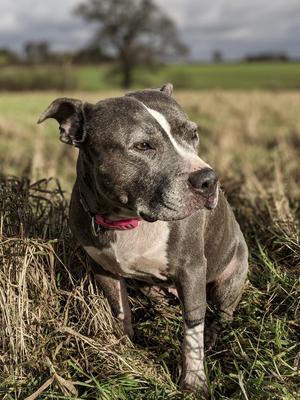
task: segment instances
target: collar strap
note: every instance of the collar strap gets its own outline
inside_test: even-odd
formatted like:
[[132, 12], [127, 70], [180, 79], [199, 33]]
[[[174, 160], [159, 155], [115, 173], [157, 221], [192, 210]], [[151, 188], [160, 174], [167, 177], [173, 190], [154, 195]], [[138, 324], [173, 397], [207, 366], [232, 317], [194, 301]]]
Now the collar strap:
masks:
[[99, 225], [106, 229], [119, 230], [125, 230], [132, 229], [137, 228], [141, 219], [139, 218], [126, 219], [116, 220], [111, 220], [99, 214], [96, 214], [94, 218], [94, 222], [98, 225]]

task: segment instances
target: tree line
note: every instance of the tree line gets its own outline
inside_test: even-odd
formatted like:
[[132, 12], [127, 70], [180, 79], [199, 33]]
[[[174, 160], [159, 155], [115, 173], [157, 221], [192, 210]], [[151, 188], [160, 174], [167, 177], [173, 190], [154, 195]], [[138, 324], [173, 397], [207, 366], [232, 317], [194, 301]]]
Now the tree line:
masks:
[[[62, 53], [53, 52], [48, 41], [31, 41], [24, 44], [23, 57], [8, 49], [0, 49], [0, 66], [6, 64], [25, 64], [29, 65], [48, 64], [97, 64], [105, 62], [112, 62], [114, 70], [122, 75], [122, 87], [128, 87], [132, 85], [134, 71], [140, 65], [148, 67], [180, 60], [187, 61], [188, 47], [181, 39], [175, 23], [153, 0], [85, 0], [74, 9], [74, 14], [87, 22], [94, 25], [97, 31], [84, 48], [74, 51], [66, 51]], [[246, 55], [244, 60], [248, 62], [261, 61], [289, 61], [288, 56], [284, 53], [267, 53]], [[216, 63], [223, 63], [224, 57], [221, 50], [215, 49], [212, 53], [212, 61]]]

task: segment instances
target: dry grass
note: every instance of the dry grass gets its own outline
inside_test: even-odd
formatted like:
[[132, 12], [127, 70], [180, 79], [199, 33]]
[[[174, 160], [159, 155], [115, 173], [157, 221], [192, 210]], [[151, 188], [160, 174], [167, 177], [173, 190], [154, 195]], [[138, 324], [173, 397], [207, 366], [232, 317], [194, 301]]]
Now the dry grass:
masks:
[[[181, 318], [178, 304], [153, 303], [132, 288], [130, 292], [136, 336], [134, 343], [120, 336], [117, 325], [111, 317], [108, 304], [86, 270], [87, 260], [83, 252], [77, 248], [68, 230], [67, 202], [58, 183], [54, 180], [31, 183], [26, 179], [0, 177], [0, 319], [1, 351], [0, 362], [0, 397], [6, 399], [23, 399], [40, 389], [37, 398], [124, 399], [183, 399], [172, 380], [178, 381], [180, 356]], [[248, 286], [237, 311], [233, 326], [226, 329], [213, 352], [206, 356], [212, 393], [215, 399], [296, 399], [300, 383], [299, 310], [300, 285], [299, 280], [300, 250], [299, 240], [300, 198], [299, 182], [300, 132], [300, 93], [213, 93], [180, 92], [175, 96], [201, 128], [201, 153], [217, 170], [249, 244], [251, 267]], [[74, 175], [74, 150], [57, 142], [56, 124], [37, 129], [34, 124], [38, 114], [56, 94], [36, 95], [8, 96], [6, 108], [0, 116], [2, 166], [5, 172], [25, 173], [36, 178], [49, 175], [60, 176], [63, 187], [70, 188]], [[17, 118], [9, 111], [13, 104], [21, 111]]]
[[1, 386], [6, 398], [24, 398], [30, 388], [50, 376], [55, 377], [54, 383], [64, 394], [77, 394], [72, 378], [64, 380], [61, 375], [69, 376], [68, 369], [93, 372], [97, 371], [98, 377], [114, 376], [119, 373], [136, 377], [143, 376], [154, 379], [158, 377], [160, 368], [149, 360], [141, 349], [138, 353], [126, 339], [121, 337], [116, 324], [112, 318], [107, 302], [94, 284], [92, 278], [84, 269], [87, 262], [85, 255], [77, 249], [69, 233], [66, 212], [66, 203], [59, 186], [55, 187], [55, 182], [44, 180], [31, 185], [27, 179], [6, 178], [2, 176], [0, 180], [1, 244], [0, 300], [1, 318], [0, 322], [2, 355], [1, 360]]

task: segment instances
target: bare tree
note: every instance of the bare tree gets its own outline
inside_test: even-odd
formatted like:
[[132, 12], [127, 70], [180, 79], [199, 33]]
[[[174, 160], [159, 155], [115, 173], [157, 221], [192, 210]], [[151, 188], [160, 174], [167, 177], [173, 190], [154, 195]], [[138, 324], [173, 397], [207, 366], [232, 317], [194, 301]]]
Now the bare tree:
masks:
[[179, 55], [183, 55], [187, 52], [187, 48], [179, 39], [177, 30], [173, 21], [160, 10], [152, 0], [87, 0], [75, 9], [75, 13], [83, 18], [87, 21], [97, 23], [99, 27], [93, 40], [94, 44], [97, 43], [104, 49], [115, 57], [117, 61], [123, 77], [122, 83], [124, 87], [129, 87], [132, 83], [134, 69], [139, 64], [152, 65], [162, 61], [169, 60]]
[[212, 54], [212, 61], [215, 63], [222, 63], [224, 59], [222, 51], [219, 49], [215, 49]]
[[31, 41], [33, 42], [28, 42], [24, 44], [24, 51], [26, 59], [27, 62], [31, 64], [36, 64], [45, 63], [49, 60], [50, 52], [50, 46], [48, 42], [46, 41], [36, 41], [38, 42]]

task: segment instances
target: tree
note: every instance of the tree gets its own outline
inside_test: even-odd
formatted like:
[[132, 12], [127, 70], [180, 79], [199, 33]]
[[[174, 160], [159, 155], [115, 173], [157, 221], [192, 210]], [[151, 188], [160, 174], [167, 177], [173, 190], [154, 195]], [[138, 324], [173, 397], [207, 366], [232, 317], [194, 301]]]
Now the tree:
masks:
[[215, 63], [222, 63], [224, 58], [223, 55], [222, 51], [218, 49], [217, 49], [213, 51], [212, 56], [212, 61]]
[[12, 50], [8, 48], [2, 47], [4, 48], [0, 48], [0, 66], [5, 65], [14, 64], [18, 64], [20, 61], [19, 56]]
[[49, 59], [50, 51], [50, 47], [48, 42], [44, 41], [36, 42], [29, 42], [25, 43], [24, 47], [24, 51], [26, 59], [27, 62], [31, 64], [38, 64], [47, 62]]
[[87, 21], [97, 23], [99, 27], [93, 39], [93, 43], [100, 46], [116, 58], [119, 67], [122, 74], [122, 85], [127, 88], [132, 84], [133, 72], [138, 64], [149, 65], [153, 65], [163, 61], [170, 60], [176, 56], [186, 54], [187, 50], [186, 46], [179, 40], [178, 33], [175, 24], [168, 16], [164, 15], [158, 7], [154, 4], [153, 0], [86, 0], [86, 2], [81, 4], [75, 9], [75, 13], [83, 18]]

